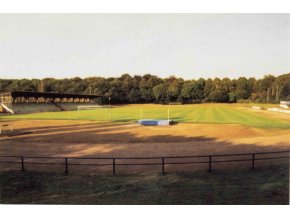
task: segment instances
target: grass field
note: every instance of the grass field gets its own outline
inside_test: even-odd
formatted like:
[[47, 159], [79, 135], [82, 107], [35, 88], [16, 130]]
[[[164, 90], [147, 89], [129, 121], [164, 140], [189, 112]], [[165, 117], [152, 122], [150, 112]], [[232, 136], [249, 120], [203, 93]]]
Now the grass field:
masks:
[[204, 172], [186, 173], [173, 173], [165, 175], [156, 174], [127, 176], [75, 175], [66, 176], [61, 174], [51, 173], [23, 172], [15, 171], [0, 173], [0, 203], [21, 204], [25, 203], [40, 204], [288, 204], [289, 174], [287, 165], [275, 166], [277, 167], [252, 170], [221, 170], [211, 173]]
[[247, 107], [236, 104], [209, 104], [187, 105], [173, 105], [169, 106], [165, 105], [154, 105], [130, 105], [118, 106], [110, 108], [103, 108], [91, 110], [81, 110], [78, 114], [78, 111], [51, 112], [17, 115], [1, 116], [0, 119], [39, 119], [62, 120], [85, 120], [104, 121], [127, 122], [133, 122], [139, 119], [168, 119], [168, 109], [170, 118], [176, 122], [199, 123], [228, 124], [241, 124], [246, 126], [264, 128], [290, 128], [290, 124], [289, 119], [287, 120], [280, 119], [275, 117], [275, 113], [270, 116], [268, 114], [259, 113], [250, 110], [250, 105], [247, 105]]

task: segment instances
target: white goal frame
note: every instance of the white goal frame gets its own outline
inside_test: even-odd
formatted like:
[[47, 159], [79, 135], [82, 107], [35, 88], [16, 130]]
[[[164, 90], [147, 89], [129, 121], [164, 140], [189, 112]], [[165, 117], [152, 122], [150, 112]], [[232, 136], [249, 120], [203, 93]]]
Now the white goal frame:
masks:
[[[170, 118], [170, 102], [167, 109], [167, 119], [169, 122]], [[140, 111], [140, 118], [142, 121], [143, 117], [143, 109], [141, 106]]]
[[110, 108], [106, 105], [80, 105], [78, 106], [77, 107], [78, 115], [78, 119], [80, 119], [80, 109], [86, 110], [95, 109], [101, 109]]

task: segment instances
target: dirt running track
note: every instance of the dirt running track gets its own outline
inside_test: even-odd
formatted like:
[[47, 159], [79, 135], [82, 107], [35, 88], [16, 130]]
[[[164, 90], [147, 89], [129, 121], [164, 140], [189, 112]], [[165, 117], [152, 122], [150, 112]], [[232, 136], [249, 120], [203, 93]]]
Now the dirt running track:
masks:
[[[202, 155], [236, 153], [246, 153], [266, 151], [288, 150], [290, 143], [290, 133], [289, 129], [259, 129], [233, 124], [179, 124], [171, 126], [159, 127], [146, 127], [133, 123], [99, 123], [88, 121], [46, 121], [42, 120], [24, 121], [19, 120], [17, 121], [2, 121], [2, 123], [9, 123], [13, 124], [15, 130], [12, 134], [8, 134], [0, 136], [0, 155], [44, 156], [63, 157], [131, 157], [174, 156]], [[167, 167], [169, 171], [177, 168], [182, 169], [190, 170], [198, 168], [206, 168], [207, 166], [180, 165]], [[132, 172], [139, 171], [146, 168], [143, 166], [136, 166], [132, 167], [118, 166], [118, 171], [123, 172], [127, 171]], [[76, 171], [89, 171], [96, 170], [91, 167], [70, 166], [70, 170], [76, 169]], [[49, 166], [26, 165], [32, 169], [40, 168], [48, 170]], [[249, 163], [240, 161], [239, 166], [249, 167]], [[110, 166], [100, 167], [102, 171], [111, 171]], [[218, 164], [217, 168], [236, 164], [227, 164]], [[161, 166], [151, 166], [152, 170], [159, 170]], [[10, 167], [2, 164], [1, 169], [7, 169]], [[55, 166], [55, 168], [63, 170], [63, 166]]]

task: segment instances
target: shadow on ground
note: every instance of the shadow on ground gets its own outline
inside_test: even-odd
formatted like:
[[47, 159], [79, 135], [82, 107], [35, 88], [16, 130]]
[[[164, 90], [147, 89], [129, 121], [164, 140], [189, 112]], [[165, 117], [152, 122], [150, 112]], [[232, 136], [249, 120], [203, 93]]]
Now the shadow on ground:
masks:
[[207, 204], [289, 204], [289, 180], [288, 165], [281, 165], [278, 167], [268, 167], [262, 170], [219, 170], [213, 173], [199, 172], [193, 173], [177, 173], [164, 175], [156, 174], [148, 174], [128, 176], [107, 176], [85, 175], [73, 175], [65, 176], [61, 174], [49, 173], [25, 172], [13, 171], [0, 173], [0, 203], [5, 204], [111, 204]]
[[[142, 136], [133, 133], [136, 128], [140, 127], [135, 124], [105, 123], [101, 124], [91, 123], [87, 124], [71, 125], [25, 128], [18, 130], [18, 135], [0, 138], [0, 155], [38, 156], [45, 157], [116, 157], [153, 157], [206, 155], [225, 154], [248, 153], [289, 150], [289, 143], [267, 144], [262, 146], [257, 143], [234, 143], [230, 141], [207, 136], [190, 136], [165, 134], [168, 127], [161, 128], [162, 134], [158, 132], [160, 128], [154, 132], [155, 127], [144, 128], [144, 134], [142, 131]], [[160, 166], [145, 166], [136, 165], [132, 166], [117, 166], [118, 173], [153, 172], [160, 172]], [[169, 172], [190, 171], [200, 169], [207, 170], [208, 164], [174, 165], [167, 164], [165, 169]], [[213, 165], [213, 169], [219, 169], [235, 167], [242, 167], [247, 168], [251, 167], [251, 161], [246, 162], [230, 163], [221, 163]], [[26, 164], [29, 170], [40, 170], [54, 168], [50, 165], [44, 165], [45, 162], [51, 163], [56, 160], [50, 160], [40, 159], [36, 161], [31, 159], [27, 161], [42, 162], [42, 165], [32, 165]], [[129, 162], [126, 160], [118, 160], [117, 163], [121, 164], [129, 163], [133, 164], [152, 163], [161, 163], [160, 159], [155, 160], [132, 160]], [[208, 157], [202, 158], [175, 159], [173, 162], [208, 161]], [[92, 172], [92, 167], [85, 166], [85, 167], [70, 166], [70, 170], [77, 169], [74, 171]], [[104, 167], [96, 168], [94, 172], [111, 172], [112, 165]], [[87, 161], [88, 164], [111, 164], [111, 160]], [[276, 160], [260, 162], [256, 163], [257, 167], [262, 166], [268, 162], [270, 164]], [[9, 169], [7, 165], [0, 165], [0, 169]], [[63, 170], [63, 160], [59, 160], [61, 170]], [[145, 130], [153, 131], [154, 135], [147, 134]], [[231, 157], [222, 159], [220, 158], [214, 160], [221, 160], [234, 159]], [[84, 163], [84, 161], [74, 162], [75, 163]], [[242, 158], [251, 158], [250, 155]], [[19, 168], [19, 164], [13, 168]], [[216, 131], [221, 131], [217, 127]], [[266, 156], [259, 155], [262, 158]], [[281, 160], [285, 162], [285, 158]], [[27, 133], [21, 135], [20, 133]]]

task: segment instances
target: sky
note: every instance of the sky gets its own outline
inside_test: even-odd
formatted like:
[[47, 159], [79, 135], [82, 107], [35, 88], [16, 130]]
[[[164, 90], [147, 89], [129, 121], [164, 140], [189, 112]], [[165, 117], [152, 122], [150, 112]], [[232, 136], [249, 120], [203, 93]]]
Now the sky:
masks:
[[105, 77], [117, 77], [125, 73], [132, 75], [154, 74], [164, 78], [172, 75], [186, 79], [210, 78], [219, 77], [237, 78], [241, 76], [261, 78], [266, 74], [279, 75], [290, 72], [290, 14], [0, 14], [0, 78], [4, 79], [11, 78], [44, 78], [48, 77], [63, 78], [100, 76]]

